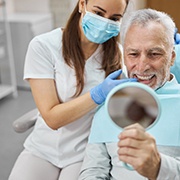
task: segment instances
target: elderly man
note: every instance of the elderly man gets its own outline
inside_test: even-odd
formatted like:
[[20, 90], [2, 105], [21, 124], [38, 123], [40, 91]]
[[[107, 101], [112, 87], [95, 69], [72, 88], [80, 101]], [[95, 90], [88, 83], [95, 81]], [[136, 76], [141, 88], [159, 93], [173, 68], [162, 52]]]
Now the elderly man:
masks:
[[[166, 100], [163, 103], [162, 113], [163, 117], [160, 117], [160, 121], [164, 126], [157, 131], [162, 137], [162, 138], [171, 137], [175, 138], [177, 143], [174, 147], [169, 140], [169, 145], [156, 144], [157, 139], [143, 128], [140, 124], [135, 124], [125, 127], [123, 131], [119, 134], [119, 140], [112, 136], [117, 133], [109, 133], [117, 130], [110, 129], [111, 126], [107, 126], [106, 117], [100, 116], [101, 109], [103, 111], [103, 104], [98, 110], [94, 118], [88, 144], [86, 150], [84, 161], [80, 175], [79, 180], [105, 179], [110, 180], [143, 180], [147, 179], [152, 180], [180, 180], [180, 123], [179, 119], [180, 113], [178, 109], [180, 105], [180, 87], [174, 75], [170, 73], [170, 67], [173, 65], [175, 57], [174, 44], [174, 31], [175, 25], [171, 18], [165, 13], [150, 9], [145, 9], [134, 12], [123, 22], [121, 30], [121, 38], [124, 51], [124, 62], [127, 68], [128, 76], [131, 78], [137, 78], [139, 82], [144, 84], [154, 89], [158, 97], [165, 97]], [[134, 171], [130, 171], [124, 167], [122, 161], [133, 167]], [[101, 138], [106, 136], [110, 137], [108, 140]]]

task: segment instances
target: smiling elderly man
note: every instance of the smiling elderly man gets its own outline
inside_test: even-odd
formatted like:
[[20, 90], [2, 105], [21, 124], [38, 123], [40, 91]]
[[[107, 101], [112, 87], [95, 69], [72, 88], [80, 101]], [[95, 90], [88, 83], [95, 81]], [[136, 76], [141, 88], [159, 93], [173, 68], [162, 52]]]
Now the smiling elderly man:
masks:
[[[162, 125], [158, 128], [157, 132], [161, 138], [168, 142], [165, 144], [161, 144], [159, 139], [154, 137], [154, 135], [147, 131], [139, 124], [135, 124], [125, 127], [123, 131], [119, 134], [120, 131], [112, 127], [105, 116], [103, 104], [98, 110], [94, 118], [88, 144], [86, 150], [85, 157], [79, 180], [105, 179], [110, 180], [167, 180], [180, 180], [180, 123], [179, 118], [180, 114], [179, 110], [180, 104], [180, 87], [174, 75], [170, 73], [170, 67], [173, 65], [175, 57], [174, 44], [174, 31], [175, 25], [171, 18], [165, 13], [150, 9], [144, 9], [132, 13], [123, 23], [121, 29], [121, 38], [124, 51], [124, 62], [127, 68], [128, 76], [131, 78], [137, 78], [139, 82], [144, 84], [154, 89], [160, 101], [162, 108], [162, 112], [158, 122]], [[134, 170], [130, 171], [124, 167], [122, 161], [132, 166]], [[176, 144], [171, 143], [175, 138]]]

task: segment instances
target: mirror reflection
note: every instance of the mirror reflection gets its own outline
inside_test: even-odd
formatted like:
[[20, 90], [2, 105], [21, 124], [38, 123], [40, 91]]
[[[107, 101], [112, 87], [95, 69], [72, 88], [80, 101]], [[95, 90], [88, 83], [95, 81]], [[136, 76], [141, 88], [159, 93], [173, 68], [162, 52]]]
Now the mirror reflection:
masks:
[[139, 87], [134, 87], [128, 86], [130, 87], [125, 87], [121, 89], [120, 89], [113, 94], [109, 100], [108, 105], [108, 112], [111, 118], [115, 124], [122, 128], [135, 123], [139, 123], [141, 125], [145, 128], [147, 128], [153, 124], [157, 118], [158, 114], [158, 104], [154, 96], [144, 89]]

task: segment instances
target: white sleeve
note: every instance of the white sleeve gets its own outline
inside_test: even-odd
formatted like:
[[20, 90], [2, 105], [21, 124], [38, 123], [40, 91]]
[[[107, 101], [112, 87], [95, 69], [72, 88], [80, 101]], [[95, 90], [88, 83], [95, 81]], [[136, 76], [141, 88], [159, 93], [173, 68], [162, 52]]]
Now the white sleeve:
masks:
[[52, 60], [52, 54], [47, 46], [44, 41], [39, 40], [39, 38], [35, 37], [29, 44], [26, 56], [24, 68], [24, 79], [33, 78], [47, 78], [54, 79], [54, 64]]
[[157, 180], [180, 180], [180, 158], [175, 158], [162, 154], [161, 155], [161, 165], [159, 173]]

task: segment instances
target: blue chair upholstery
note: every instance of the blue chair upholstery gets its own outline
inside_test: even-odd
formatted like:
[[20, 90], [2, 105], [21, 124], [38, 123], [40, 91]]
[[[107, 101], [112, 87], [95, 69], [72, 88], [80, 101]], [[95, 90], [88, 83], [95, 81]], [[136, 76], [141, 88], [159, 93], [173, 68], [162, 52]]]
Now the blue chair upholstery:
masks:
[[178, 30], [179, 29], [175, 28], [174, 38], [175, 44], [180, 44], [180, 33], [179, 35]]
[[175, 46], [176, 58], [174, 64], [171, 68], [171, 72], [175, 75], [178, 82], [179, 84], [180, 82], [180, 44], [176, 44]]

